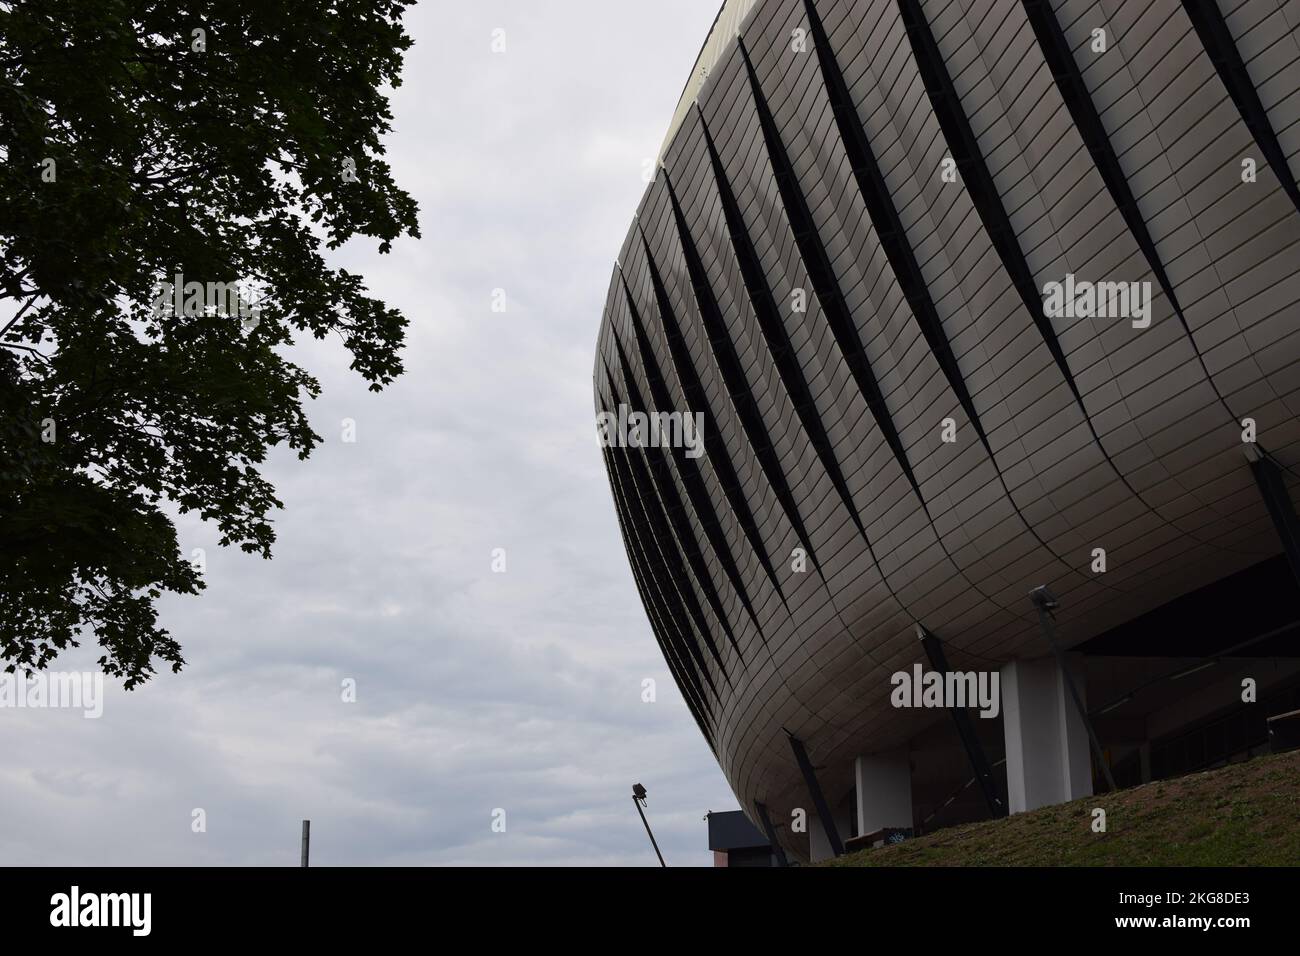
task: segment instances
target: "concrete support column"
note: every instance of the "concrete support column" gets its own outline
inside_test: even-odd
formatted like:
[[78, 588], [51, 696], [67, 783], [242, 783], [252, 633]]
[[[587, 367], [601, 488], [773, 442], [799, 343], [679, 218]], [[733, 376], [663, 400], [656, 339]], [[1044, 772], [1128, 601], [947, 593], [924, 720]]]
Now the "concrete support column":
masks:
[[890, 751], [857, 757], [855, 763], [857, 831], [859, 835], [864, 835], [885, 827], [911, 828], [913, 824], [911, 774], [910, 762], [907, 747]]
[[[1004, 721], [1009, 812], [1014, 813], [1072, 800], [1092, 793], [1090, 746], [1086, 728], [1054, 659], [1047, 659], [1014, 661], [1001, 668], [1002, 708]], [[1083, 675], [1077, 659], [1067, 658], [1077, 688], [1086, 701]]]
[[[807, 819], [810, 853], [810, 862], [814, 863], [832, 859], [834, 854], [818, 815], [814, 813], [809, 813]], [[850, 811], [845, 800], [838, 805], [832, 808], [833, 821], [842, 842], [848, 839], [850, 834]]]

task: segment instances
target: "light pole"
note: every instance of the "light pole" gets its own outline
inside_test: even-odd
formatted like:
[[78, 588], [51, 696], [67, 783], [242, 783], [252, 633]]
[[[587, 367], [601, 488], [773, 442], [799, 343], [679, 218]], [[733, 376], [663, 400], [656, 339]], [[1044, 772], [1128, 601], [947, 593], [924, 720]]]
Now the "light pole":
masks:
[[1061, 651], [1055, 642], [1052, 611], [1059, 607], [1059, 601], [1046, 586], [1039, 586], [1031, 592], [1031, 600], [1038, 612], [1044, 635], [1056, 658], [1062, 677], [1068, 688], [1076, 708], [1087, 731], [1093, 751], [1101, 768], [1110, 792], [1115, 792], [1117, 788], [1104, 754]]
[[664, 859], [658, 847], [650, 826], [642, 808], [646, 803], [647, 791], [639, 782], [633, 785], [633, 798], [643, 824], [662, 867], [667, 867]]

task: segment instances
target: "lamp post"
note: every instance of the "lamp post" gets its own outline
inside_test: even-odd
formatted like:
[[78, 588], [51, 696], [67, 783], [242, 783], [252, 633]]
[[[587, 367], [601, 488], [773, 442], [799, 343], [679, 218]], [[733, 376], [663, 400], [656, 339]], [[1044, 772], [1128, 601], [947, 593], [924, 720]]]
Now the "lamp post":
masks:
[[1059, 601], [1046, 586], [1039, 586], [1031, 592], [1031, 600], [1038, 612], [1040, 622], [1045, 638], [1056, 658], [1061, 675], [1067, 687], [1086, 730], [1094, 753], [1103, 773], [1110, 793], [1118, 789], [1090, 720], [1068, 668], [1065, 659], [1054, 638], [1053, 611], [1059, 607]]
[[658, 847], [643, 809], [646, 803], [647, 792], [643, 785], [636, 783], [633, 787], [633, 798], [643, 824], [662, 867], [667, 867], [664, 859]]

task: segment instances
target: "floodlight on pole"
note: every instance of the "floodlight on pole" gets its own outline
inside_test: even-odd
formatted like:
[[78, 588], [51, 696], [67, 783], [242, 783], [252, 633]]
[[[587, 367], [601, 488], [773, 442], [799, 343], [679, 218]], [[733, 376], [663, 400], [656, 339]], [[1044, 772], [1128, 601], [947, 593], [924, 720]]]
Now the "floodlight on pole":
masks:
[[1094, 753], [1101, 768], [1110, 792], [1117, 791], [1117, 787], [1087, 712], [1068, 668], [1063, 654], [1055, 641], [1054, 632], [1054, 612], [1060, 605], [1059, 601], [1046, 586], [1039, 586], [1030, 593], [1031, 600], [1038, 612], [1041, 626], [1048, 644], [1056, 658], [1061, 675], [1067, 687], [1086, 730]]
[[647, 792], [645, 787], [639, 783], [633, 785], [633, 798], [639, 814], [662, 868], [667, 866], [660, 851], [650, 826], [643, 810], [647, 799]]

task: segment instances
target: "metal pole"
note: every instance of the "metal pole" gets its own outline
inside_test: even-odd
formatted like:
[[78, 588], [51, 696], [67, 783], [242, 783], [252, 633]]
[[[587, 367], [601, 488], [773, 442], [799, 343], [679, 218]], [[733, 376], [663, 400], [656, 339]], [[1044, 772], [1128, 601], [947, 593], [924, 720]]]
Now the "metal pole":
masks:
[[756, 802], [755, 806], [780, 868], [788, 866], [788, 860], [783, 848], [779, 842], [773, 825], [770, 819], [766, 805], [761, 802]]
[[[965, 749], [977, 782], [981, 789], [992, 817], [999, 818], [1007, 816], [1007, 807], [1000, 795], [999, 788], [987, 760], [966, 708], [953, 707], [949, 709]], [[948, 674], [949, 667], [941, 641], [921, 624], [917, 623], [916, 630], [933, 668], [941, 674]]]
[[1255, 446], [1247, 446], [1251, 470], [1278, 534], [1288, 561], [1296, 580], [1300, 583], [1300, 525], [1280, 467], [1270, 458], [1262, 456]]
[[642, 808], [641, 798], [634, 796], [634, 802], [650, 840], [662, 867], [666, 867], [666, 863], [657, 845], [657, 844]]
[[301, 850], [301, 867], [305, 868], [309, 866], [310, 823], [310, 820], [302, 820]]
[[787, 731], [790, 744], [821, 821], [823, 829], [834, 856], [838, 857], [844, 853], [844, 847], [812, 765], [802, 741]]
[[1082, 721], [1087, 731], [1092, 748], [1106, 780], [1109, 792], [1118, 790], [1093, 727], [1067, 666], [1064, 656], [1055, 641], [1051, 610], [1059, 606], [1059, 602], [1044, 585], [1031, 591], [1031, 599], [1038, 612], [1044, 635], [1056, 658], [1062, 677], [1066, 684]]

